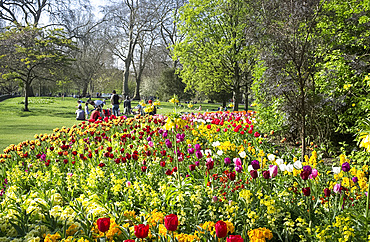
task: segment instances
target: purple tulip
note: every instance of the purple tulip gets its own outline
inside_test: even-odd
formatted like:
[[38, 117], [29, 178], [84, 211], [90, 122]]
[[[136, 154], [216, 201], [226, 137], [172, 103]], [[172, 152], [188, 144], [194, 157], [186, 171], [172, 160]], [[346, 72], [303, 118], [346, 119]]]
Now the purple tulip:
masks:
[[44, 154], [43, 153], [40, 157], [41, 160], [44, 161], [46, 160], [46, 155]]
[[201, 152], [200, 151], [196, 151], [196, 154], [195, 152], [197, 159], [201, 159], [203, 156]]
[[166, 130], [165, 133], [164, 131], [162, 135], [164, 139], [165, 138], [168, 136], [168, 132]]
[[348, 162], [344, 162], [342, 165], [342, 169], [344, 172], [348, 172], [350, 169], [350, 164]]
[[353, 177], [352, 180], [355, 184], [356, 183], [358, 182], [358, 178], [357, 177]]
[[194, 146], [196, 151], [200, 151], [201, 150], [201, 146], [199, 144], [195, 144]]
[[200, 163], [201, 162], [197, 161], [196, 160], [195, 165], [199, 167]]
[[190, 154], [194, 154], [194, 148], [188, 148], [188, 153]]
[[172, 144], [170, 140], [168, 139], [166, 139], [165, 143], [168, 148], [172, 148]]
[[308, 165], [304, 166], [303, 167], [303, 171], [306, 171], [308, 174], [309, 176], [312, 172], [312, 167]]
[[231, 164], [231, 159], [229, 157], [225, 157], [227, 158], [224, 158], [224, 162], [226, 166], [227, 165]]
[[258, 160], [253, 160], [251, 163], [252, 166], [254, 170], [256, 170], [260, 169], [260, 165]]
[[236, 166], [235, 169], [236, 172], [241, 173], [243, 169], [242, 166]]

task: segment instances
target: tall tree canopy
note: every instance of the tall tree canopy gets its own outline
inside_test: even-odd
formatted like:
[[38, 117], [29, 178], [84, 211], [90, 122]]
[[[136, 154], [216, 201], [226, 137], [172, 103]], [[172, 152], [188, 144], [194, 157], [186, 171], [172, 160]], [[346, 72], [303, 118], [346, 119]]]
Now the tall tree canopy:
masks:
[[205, 93], [219, 91], [225, 88], [233, 91], [234, 106], [234, 110], [238, 110], [238, 105], [241, 100], [242, 88], [248, 81], [250, 77], [250, 73], [254, 65], [256, 53], [256, 48], [253, 41], [249, 34], [252, 26], [248, 23], [249, 9], [245, 2], [241, 0], [193, 0], [180, 9], [180, 31], [185, 37], [174, 45], [174, 58], [179, 60], [183, 67], [180, 72], [180, 76], [187, 85], [187, 88], [194, 88]]
[[13, 28], [5, 32], [0, 35], [0, 70], [2, 70], [1, 74], [3, 79], [11, 79], [19, 81], [23, 84], [25, 91], [25, 97], [24, 110], [28, 112], [28, 99], [32, 82], [36, 79], [46, 79], [53, 80], [53, 76], [61, 67], [69, 64], [71, 60], [68, 56], [68, 53], [74, 46], [71, 40], [66, 38], [59, 29], [49, 30], [45, 30], [34, 27], [21, 27], [19, 28]]

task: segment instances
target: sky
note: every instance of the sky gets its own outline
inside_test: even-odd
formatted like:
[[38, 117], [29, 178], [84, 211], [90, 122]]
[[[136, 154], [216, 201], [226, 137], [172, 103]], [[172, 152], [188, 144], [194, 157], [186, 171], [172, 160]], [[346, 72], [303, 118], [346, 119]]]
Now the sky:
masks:
[[108, 4], [108, 0], [90, 0], [91, 5], [94, 7], [94, 15], [99, 18], [100, 17], [102, 17], [102, 14], [98, 12], [100, 11], [99, 6], [107, 5]]

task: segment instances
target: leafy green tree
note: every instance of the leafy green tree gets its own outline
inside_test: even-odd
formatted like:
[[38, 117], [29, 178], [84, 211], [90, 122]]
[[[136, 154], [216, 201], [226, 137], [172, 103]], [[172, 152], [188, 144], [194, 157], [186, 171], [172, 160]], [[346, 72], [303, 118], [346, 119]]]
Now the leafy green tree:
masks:
[[342, 105], [338, 106], [337, 111], [337, 118], [335, 124], [336, 128], [336, 132], [349, 137], [349, 140], [353, 140], [353, 134], [357, 133], [361, 123], [368, 115], [368, 111], [370, 107], [369, 77], [370, 69], [370, 31], [369, 27], [370, 15], [370, 6], [368, 0], [356, 0], [342, 1], [336, 0], [334, 1], [327, 1], [324, 7], [325, 14], [321, 19], [319, 26], [320, 34], [325, 41], [330, 44], [330, 52], [326, 55], [326, 59], [322, 69], [326, 72], [331, 69], [330, 75], [320, 75], [320, 85], [321, 87], [335, 80], [335, 84], [329, 89], [333, 98], [342, 100]]
[[241, 100], [241, 91], [243, 86], [247, 83], [252, 83], [248, 79], [254, 65], [256, 53], [256, 49], [253, 38], [250, 38], [250, 34], [253, 27], [250, 23], [249, 19], [252, 15], [245, 1], [239, 0], [192, 0], [181, 8], [179, 14], [180, 27], [179, 32], [184, 35], [183, 39], [174, 45], [174, 59], [178, 59], [182, 65], [180, 72], [180, 76], [187, 85], [187, 89], [195, 89], [208, 95], [208, 94], [223, 90], [230, 90], [233, 94], [234, 106], [234, 110], [238, 110], [238, 106]]
[[176, 68], [170, 68], [163, 71], [160, 80], [159, 78], [160, 86], [160, 87], [158, 91], [158, 95], [163, 99], [168, 99], [172, 97], [174, 96], [172, 95], [177, 95], [180, 100], [187, 100], [191, 99], [194, 95], [195, 91], [190, 89], [186, 91], [184, 91], [186, 87], [186, 85], [179, 76], [176, 72]]
[[0, 67], [3, 71], [2, 74], [2, 78], [7, 79], [11, 79], [22, 82], [25, 92], [24, 110], [29, 112], [28, 105], [28, 99], [30, 92], [32, 82], [36, 79], [55, 80], [54, 76], [61, 68], [71, 63], [72, 59], [68, 57], [68, 51], [75, 48], [72, 41], [66, 38], [60, 29], [46, 30], [34, 27], [21, 27], [17, 28], [12, 28], [0, 35]]

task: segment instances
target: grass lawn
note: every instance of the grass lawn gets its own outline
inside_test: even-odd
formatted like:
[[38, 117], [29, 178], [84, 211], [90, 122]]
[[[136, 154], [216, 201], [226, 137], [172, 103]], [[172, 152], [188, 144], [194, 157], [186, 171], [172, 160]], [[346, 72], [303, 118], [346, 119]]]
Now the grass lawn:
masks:
[[[33, 97], [29, 98], [29, 112], [23, 112], [24, 103], [23, 105], [24, 97], [18, 97], [16, 98], [11, 98], [4, 101], [0, 102], [0, 115], [1, 119], [0, 126], [0, 154], [2, 150], [11, 144], [17, 144], [22, 141], [34, 139], [34, 134], [39, 134], [52, 133], [54, 128], [69, 127], [82, 121], [75, 120], [75, 112], [77, 104], [77, 100], [73, 98], [37, 97]], [[167, 114], [173, 112], [173, 103], [161, 102], [160, 108], [159, 108], [157, 113], [162, 114]], [[202, 103], [202, 112], [207, 110], [211, 111], [217, 109], [221, 104], [208, 104]], [[196, 104], [189, 110], [185, 103], [183, 108], [177, 108], [177, 111], [190, 112], [194, 112], [194, 109], [199, 107], [200, 104]], [[136, 101], [132, 102], [132, 107], [136, 106], [139, 102]], [[109, 100], [107, 103], [106, 108], [111, 107]], [[93, 107], [89, 106], [90, 110]], [[86, 101], [86, 99], [81, 100]]]

